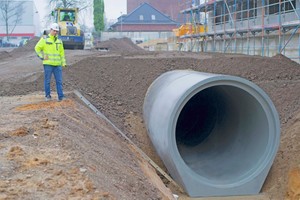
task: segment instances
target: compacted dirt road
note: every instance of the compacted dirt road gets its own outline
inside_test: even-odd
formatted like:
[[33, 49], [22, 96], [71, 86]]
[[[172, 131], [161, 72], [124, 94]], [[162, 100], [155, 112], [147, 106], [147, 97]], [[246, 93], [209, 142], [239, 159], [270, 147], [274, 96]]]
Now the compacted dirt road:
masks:
[[[146, 52], [134, 45], [127, 39], [114, 39], [101, 44], [108, 52], [89, 50], [66, 51], [68, 66], [64, 71], [64, 86], [68, 99], [63, 102], [43, 102], [43, 74], [41, 62], [32, 51], [37, 40], [30, 41], [27, 46], [7, 52], [0, 52], [0, 101], [1, 105], [0, 118], [0, 199], [66, 199], [70, 197], [76, 199], [172, 199], [174, 193], [183, 197], [185, 194], [181, 192], [161, 176], [157, 175], [153, 169], [141, 156], [133, 145], [129, 143], [104, 120], [97, 116], [74, 95], [73, 91], [77, 90], [118, 127], [136, 146], [142, 150], [165, 171], [165, 167], [156, 154], [148, 137], [142, 117], [142, 109], [144, 97], [149, 86], [163, 72], [178, 69], [188, 69], [197, 71], [240, 76], [256, 83], [270, 96], [276, 107], [280, 116], [281, 128], [281, 144], [274, 163], [261, 192], [264, 199], [281, 199], [299, 200], [300, 194], [300, 65], [281, 55], [270, 58], [255, 56], [182, 52]], [[55, 88], [52, 84], [52, 88], [55, 95]]]

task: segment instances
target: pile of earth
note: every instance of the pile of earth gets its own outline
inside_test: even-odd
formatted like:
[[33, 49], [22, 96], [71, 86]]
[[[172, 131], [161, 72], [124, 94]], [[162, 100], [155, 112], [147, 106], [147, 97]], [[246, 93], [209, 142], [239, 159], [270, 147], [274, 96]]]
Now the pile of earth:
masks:
[[33, 38], [29, 40], [28, 40], [26, 44], [19, 48], [16, 48], [10, 53], [11, 55], [16, 57], [17, 56], [23, 55], [25, 54], [29, 54], [33, 52], [34, 50], [34, 48], [36, 44], [39, 40], [40, 39], [39, 37], [35, 37]]
[[5, 48], [1, 49], [0, 54], [0, 61], [4, 59], [10, 58], [11, 57], [18, 58], [26, 55], [27, 54], [32, 54], [33, 51], [34, 53], [34, 48], [36, 44], [39, 40], [41, 38], [37, 37], [33, 37], [35, 38], [30, 39], [26, 44], [21, 47], [18, 48], [8, 49]]
[[0, 51], [0, 60], [1, 60], [10, 56], [9, 53], [10, 52], [4, 51]]
[[[163, 168], [165, 168], [153, 149], [146, 132], [142, 116], [142, 110], [144, 98], [148, 88], [153, 81], [160, 75], [165, 72], [178, 69], [186, 69], [204, 72], [233, 75], [245, 78], [255, 83], [263, 89], [271, 98], [279, 112], [282, 129], [282, 144], [280, 147], [278, 155], [263, 188], [263, 192], [271, 196], [271, 199], [283, 199], [286, 192], [286, 187], [288, 180], [288, 172], [299, 165], [300, 155], [298, 152], [300, 137], [287, 129], [300, 119], [295, 118], [300, 111], [300, 65], [282, 56], [276, 56], [272, 58], [267, 58], [251, 56], [220, 54], [205, 54], [162, 52], [153, 52], [152, 56], [148, 55], [142, 56], [133, 53], [119, 56], [105, 57], [100, 56], [82, 60], [71, 67], [66, 73], [66, 88], [78, 89], [102, 112], [127, 134], [127, 136], [145, 152], [149, 156]], [[160, 54], [159, 59], [155, 54]], [[293, 150], [289, 149], [293, 146]]]
[[37, 42], [38, 42], [40, 38], [39, 37], [35, 37], [33, 38], [29, 40], [28, 40], [26, 44], [19, 48], [14, 49], [13, 52], [29, 52], [34, 51], [34, 48]]
[[107, 49], [108, 51], [117, 52], [131, 52], [144, 51], [143, 49], [134, 44], [131, 40], [132, 39], [127, 38], [115, 39], [117, 38], [112, 38], [106, 41], [101, 42], [94, 47], [97, 49]]

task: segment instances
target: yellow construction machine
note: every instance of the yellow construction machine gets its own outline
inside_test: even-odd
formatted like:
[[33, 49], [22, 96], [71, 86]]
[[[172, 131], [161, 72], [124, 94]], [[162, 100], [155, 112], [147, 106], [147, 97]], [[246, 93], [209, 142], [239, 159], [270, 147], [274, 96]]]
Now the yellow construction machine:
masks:
[[173, 31], [175, 34], [175, 36], [179, 38], [183, 36], [189, 35], [189, 36], [198, 34], [206, 32], [205, 31], [205, 26], [202, 24], [197, 24], [188, 23], [181, 25], [179, 28], [175, 29], [173, 29]]
[[78, 13], [79, 9], [77, 8], [56, 8], [52, 15], [55, 17], [55, 21], [60, 25], [59, 37], [63, 42], [65, 48], [68, 49], [84, 49], [85, 41], [84, 32], [82, 31], [78, 22]]

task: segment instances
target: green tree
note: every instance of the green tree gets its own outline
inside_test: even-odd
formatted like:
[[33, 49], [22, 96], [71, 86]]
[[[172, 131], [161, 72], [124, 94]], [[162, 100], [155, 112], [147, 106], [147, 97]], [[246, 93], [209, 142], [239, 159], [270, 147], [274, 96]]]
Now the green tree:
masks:
[[98, 32], [103, 31], [105, 26], [104, 19], [104, 0], [94, 0], [94, 25], [96, 32]]

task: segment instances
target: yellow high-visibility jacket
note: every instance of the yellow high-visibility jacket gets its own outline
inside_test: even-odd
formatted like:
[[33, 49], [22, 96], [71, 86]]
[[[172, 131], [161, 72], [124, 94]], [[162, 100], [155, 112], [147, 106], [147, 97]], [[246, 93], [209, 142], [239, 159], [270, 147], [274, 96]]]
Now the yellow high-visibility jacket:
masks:
[[63, 42], [55, 36], [53, 36], [49, 34], [44, 38], [43, 36], [36, 45], [35, 47], [35, 51], [40, 59], [43, 60], [43, 64], [45, 65], [60, 66], [66, 66], [66, 62], [63, 44]]

